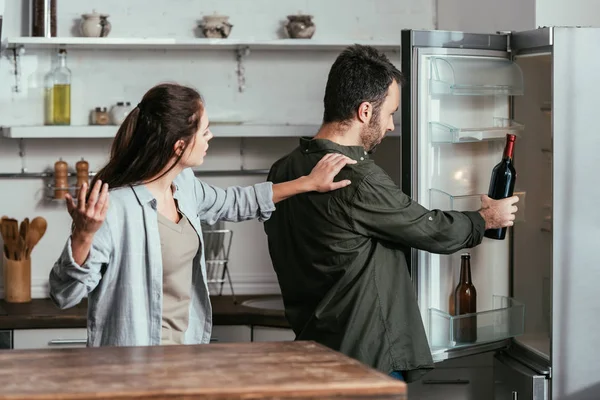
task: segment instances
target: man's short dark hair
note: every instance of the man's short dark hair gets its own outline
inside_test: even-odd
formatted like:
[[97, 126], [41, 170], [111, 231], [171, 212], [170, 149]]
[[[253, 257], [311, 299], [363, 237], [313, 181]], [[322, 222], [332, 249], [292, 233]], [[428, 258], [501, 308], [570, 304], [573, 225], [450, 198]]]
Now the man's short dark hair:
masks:
[[387, 94], [387, 90], [394, 80], [401, 85], [405, 84], [405, 79], [401, 72], [393, 65], [385, 55], [372, 47], [357, 44], [347, 48], [338, 56], [329, 73], [324, 96], [324, 110], [323, 123], [348, 121], [352, 118], [360, 104], [366, 101], [374, 104], [374, 113], [376, 116]]

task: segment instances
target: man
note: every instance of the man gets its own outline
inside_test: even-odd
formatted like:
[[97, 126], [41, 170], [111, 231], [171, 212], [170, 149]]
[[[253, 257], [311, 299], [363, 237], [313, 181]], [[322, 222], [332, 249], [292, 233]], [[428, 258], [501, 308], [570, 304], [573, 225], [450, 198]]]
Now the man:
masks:
[[323, 124], [314, 139], [301, 139], [299, 147], [272, 166], [268, 180], [278, 183], [306, 175], [324, 154], [334, 152], [344, 154], [358, 162], [340, 171], [339, 178], [351, 180], [350, 186], [330, 193], [306, 193], [281, 202], [270, 220], [265, 223], [270, 254], [283, 296], [286, 316], [299, 340], [314, 340], [391, 375], [410, 381], [417, 379], [434, 366], [409, 274], [404, 251], [412, 247], [436, 253], [448, 254], [480, 244], [485, 229], [512, 226], [517, 197], [498, 201], [483, 197], [481, 210], [472, 212], [455, 212], [429, 211], [413, 201], [396, 186], [385, 172], [371, 161], [368, 154], [381, 142], [386, 132], [394, 130], [393, 115], [398, 109], [400, 96], [399, 86], [405, 82], [403, 76], [384, 55], [370, 47], [355, 45], [342, 52], [332, 66], [325, 90]]

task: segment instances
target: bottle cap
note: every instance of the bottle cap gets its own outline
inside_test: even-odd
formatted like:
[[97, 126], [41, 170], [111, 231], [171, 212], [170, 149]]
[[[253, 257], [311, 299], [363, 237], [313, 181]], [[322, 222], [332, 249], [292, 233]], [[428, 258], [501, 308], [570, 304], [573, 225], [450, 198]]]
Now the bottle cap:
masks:
[[470, 258], [470, 253], [462, 253], [461, 256], [461, 258]]

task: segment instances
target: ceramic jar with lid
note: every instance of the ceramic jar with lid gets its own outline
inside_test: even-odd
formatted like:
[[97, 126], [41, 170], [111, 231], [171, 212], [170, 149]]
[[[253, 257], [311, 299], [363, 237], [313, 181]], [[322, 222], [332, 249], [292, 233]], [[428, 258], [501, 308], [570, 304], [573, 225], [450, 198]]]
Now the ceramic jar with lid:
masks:
[[214, 14], [204, 16], [202, 21], [199, 24], [199, 26], [202, 31], [203, 35], [207, 38], [219, 38], [217, 39], [227, 38], [229, 35], [233, 26], [232, 24], [228, 22], [229, 18], [228, 16]]
[[316, 30], [316, 26], [312, 20], [313, 16], [312, 15], [299, 14], [295, 15], [287, 15], [288, 20], [285, 25], [286, 30], [290, 38], [309, 39], [313, 36]]
[[117, 102], [117, 104], [111, 108], [110, 113], [111, 122], [115, 125], [121, 125], [127, 116], [132, 110], [131, 103], [129, 102]]
[[111, 25], [107, 18], [110, 16], [107, 14], [102, 14], [98, 13], [94, 10], [91, 14], [83, 14], [82, 19], [80, 25], [80, 32], [82, 36], [87, 37], [105, 37], [109, 34], [111, 29]]

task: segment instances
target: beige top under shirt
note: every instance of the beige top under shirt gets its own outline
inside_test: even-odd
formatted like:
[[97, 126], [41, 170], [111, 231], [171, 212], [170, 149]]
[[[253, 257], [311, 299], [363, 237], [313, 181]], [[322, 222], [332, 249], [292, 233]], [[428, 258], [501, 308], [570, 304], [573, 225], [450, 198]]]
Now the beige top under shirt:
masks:
[[163, 270], [163, 302], [162, 323], [161, 344], [184, 344], [184, 335], [187, 329], [189, 320], [189, 313], [192, 285], [192, 270], [193, 260], [198, 251], [199, 245], [198, 235], [185, 216], [181, 215], [180, 223], [175, 223], [158, 212], [158, 227], [160, 236]]

